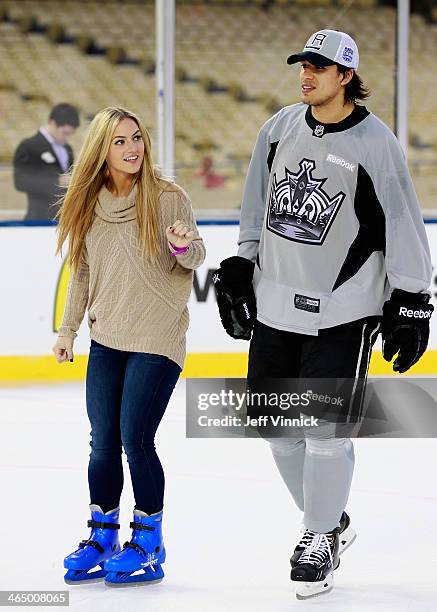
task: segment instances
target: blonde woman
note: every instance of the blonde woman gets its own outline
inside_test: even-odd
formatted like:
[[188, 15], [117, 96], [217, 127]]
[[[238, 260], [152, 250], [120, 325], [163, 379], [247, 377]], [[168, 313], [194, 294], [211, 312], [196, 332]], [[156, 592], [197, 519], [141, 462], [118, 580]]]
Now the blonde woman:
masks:
[[[160, 175], [153, 165], [150, 138], [140, 119], [127, 109], [109, 107], [98, 113], [91, 124], [59, 213], [57, 255], [68, 238], [71, 273], [62, 325], [53, 351], [58, 362], [73, 361], [73, 342], [87, 308], [91, 340], [86, 379], [86, 404], [91, 427], [91, 449], [88, 472], [91, 519], [88, 524], [92, 532], [64, 562], [67, 584], [87, 583], [105, 579], [106, 584], [116, 586], [161, 581], [165, 552], [161, 531], [164, 489], [164, 473], [154, 446], [154, 436], [183, 367], [185, 355], [185, 336], [189, 321], [187, 305], [192, 285], [193, 271], [204, 261], [205, 249], [197, 230], [189, 198], [182, 189]], [[120, 549], [118, 534], [119, 503], [123, 485], [122, 447], [127, 455], [135, 500], [131, 540]]]

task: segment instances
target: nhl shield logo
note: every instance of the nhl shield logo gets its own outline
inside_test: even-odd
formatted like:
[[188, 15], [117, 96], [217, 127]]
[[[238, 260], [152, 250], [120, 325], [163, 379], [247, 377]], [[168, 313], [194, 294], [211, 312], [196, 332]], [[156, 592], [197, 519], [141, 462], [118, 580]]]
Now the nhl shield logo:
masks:
[[305, 159], [300, 162], [300, 171], [295, 175], [285, 167], [285, 179], [277, 181], [276, 173], [274, 174], [269, 198], [269, 207], [267, 217], [267, 229], [289, 240], [311, 244], [319, 245], [323, 244], [327, 234], [345, 197], [345, 193], [340, 192], [331, 199], [322, 187], [327, 179], [316, 179], [312, 175], [316, 165], [314, 161]]

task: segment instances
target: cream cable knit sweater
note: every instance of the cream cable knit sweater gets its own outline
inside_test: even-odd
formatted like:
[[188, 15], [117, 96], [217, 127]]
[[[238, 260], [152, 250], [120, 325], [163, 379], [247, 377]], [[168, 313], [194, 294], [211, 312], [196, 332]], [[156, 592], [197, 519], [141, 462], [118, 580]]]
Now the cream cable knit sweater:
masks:
[[[58, 332], [59, 336], [75, 337], [87, 308], [90, 338], [108, 347], [126, 351], [155, 353], [166, 356], [183, 367], [186, 349], [185, 336], [189, 321], [187, 305], [192, 286], [193, 270], [201, 265], [205, 257], [205, 246], [198, 234], [190, 200], [184, 191], [165, 192], [160, 196], [161, 220], [161, 251], [154, 262], [147, 262], [139, 243], [135, 208], [136, 186], [127, 197], [115, 197], [103, 186], [96, 205], [94, 221], [85, 239], [84, 258], [76, 274], [71, 274], [62, 324]], [[170, 255], [164, 229], [178, 219], [185, 221], [190, 228], [195, 230], [198, 238], [191, 243], [187, 252], [176, 256]]]

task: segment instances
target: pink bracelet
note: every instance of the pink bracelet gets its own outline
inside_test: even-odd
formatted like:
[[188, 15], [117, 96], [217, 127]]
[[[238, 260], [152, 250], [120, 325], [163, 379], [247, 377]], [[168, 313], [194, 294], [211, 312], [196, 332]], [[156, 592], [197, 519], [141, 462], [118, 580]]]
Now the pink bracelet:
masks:
[[173, 243], [169, 242], [170, 248], [174, 251], [169, 253], [173, 256], [174, 256], [187, 252], [189, 248], [189, 246], [181, 247], [176, 247]]

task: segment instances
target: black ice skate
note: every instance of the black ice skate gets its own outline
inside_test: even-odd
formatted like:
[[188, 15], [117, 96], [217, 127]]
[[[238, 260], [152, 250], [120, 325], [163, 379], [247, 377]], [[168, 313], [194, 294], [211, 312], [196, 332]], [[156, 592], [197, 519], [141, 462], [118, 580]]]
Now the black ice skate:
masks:
[[[353, 543], [356, 538], [356, 533], [350, 525], [350, 516], [345, 512], [343, 512], [340, 521], [339, 528], [340, 526], [339, 539], [339, 556]], [[299, 543], [295, 548], [293, 554], [290, 559], [290, 563], [292, 567], [295, 567], [304, 549], [310, 542], [315, 532], [307, 529], [303, 528], [304, 533]]]
[[334, 585], [333, 572], [339, 565], [339, 533], [340, 529], [339, 527], [325, 534], [313, 532], [311, 539], [305, 547], [300, 556], [298, 561], [291, 571], [290, 577], [296, 587], [296, 595], [297, 599], [306, 599], [324, 593], [331, 591]]

